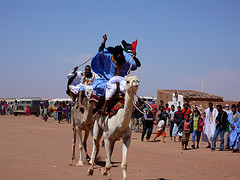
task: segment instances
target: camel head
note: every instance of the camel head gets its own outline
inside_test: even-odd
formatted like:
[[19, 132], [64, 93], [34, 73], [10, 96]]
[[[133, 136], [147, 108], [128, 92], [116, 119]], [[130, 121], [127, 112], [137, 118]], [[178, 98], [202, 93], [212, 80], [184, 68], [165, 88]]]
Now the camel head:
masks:
[[136, 77], [138, 76], [125, 76], [124, 78], [126, 82], [126, 84], [125, 88], [126, 92], [130, 93], [133, 92], [135, 94], [137, 92], [140, 80], [139, 82], [139, 79]]

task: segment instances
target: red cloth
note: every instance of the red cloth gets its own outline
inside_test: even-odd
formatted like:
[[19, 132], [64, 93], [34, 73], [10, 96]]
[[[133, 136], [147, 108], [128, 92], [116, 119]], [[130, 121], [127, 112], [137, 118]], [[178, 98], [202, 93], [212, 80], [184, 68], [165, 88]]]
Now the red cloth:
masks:
[[187, 122], [185, 119], [183, 130], [186, 131], [190, 131], [190, 121]]
[[154, 121], [155, 121], [158, 108], [157, 107], [157, 103], [150, 104], [151, 108], [152, 106], [152, 110], [154, 117]]
[[[190, 115], [192, 112], [190, 108], [189, 107], [186, 111], [186, 113], [184, 115], [184, 120], [186, 116], [187, 113], [190, 117]], [[183, 114], [185, 112], [185, 108], [183, 108], [182, 111]]]
[[164, 131], [160, 130], [161, 131], [157, 131], [156, 137], [163, 136], [161, 137], [166, 137], [166, 133]]
[[[204, 124], [204, 120], [200, 117], [198, 123], [198, 127], [197, 131], [202, 132]], [[192, 120], [193, 122], [193, 119]]]
[[30, 115], [30, 109], [28, 108], [26, 108], [26, 112], [25, 115], [28, 116]]

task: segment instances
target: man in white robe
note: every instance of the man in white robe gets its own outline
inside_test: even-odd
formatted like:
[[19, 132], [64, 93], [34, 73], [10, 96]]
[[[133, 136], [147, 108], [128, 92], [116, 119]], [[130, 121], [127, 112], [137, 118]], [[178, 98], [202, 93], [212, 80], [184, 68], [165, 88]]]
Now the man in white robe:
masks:
[[81, 99], [84, 92], [85, 94], [87, 90], [92, 90], [93, 88], [93, 84], [94, 80], [98, 78], [98, 75], [94, 73], [91, 72], [91, 68], [88, 64], [85, 68], [85, 72], [79, 71], [77, 73], [78, 67], [78, 66], [74, 68], [74, 70], [67, 75], [67, 77], [68, 79], [73, 78], [71, 84], [70, 86], [69, 84], [69, 88], [72, 93], [78, 96], [79, 106], [81, 108], [83, 108], [83, 106], [81, 102]]
[[216, 126], [216, 118], [218, 114], [218, 113], [217, 109], [213, 107], [213, 103], [211, 101], [209, 104], [209, 108], [205, 110], [204, 127], [203, 126], [202, 140], [206, 142], [208, 142], [208, 146], [205, 148], [211, 148], [211, 146], [210, 142], [212, 142], [214, 134], [214, 133]]

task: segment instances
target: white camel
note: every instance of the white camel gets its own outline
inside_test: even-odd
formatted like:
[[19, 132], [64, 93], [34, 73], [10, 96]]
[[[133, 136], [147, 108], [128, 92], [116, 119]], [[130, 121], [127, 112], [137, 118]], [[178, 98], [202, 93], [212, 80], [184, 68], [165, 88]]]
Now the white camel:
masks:
[[[87, 153], [87, 139], [89, 135], [90, 130], [92, 129], [94, 124], [93, 119], [93, 114], [92, 112], [95, 106], [94, 103], [90, 103], [88, 97], [84, 97], [82, 100], [82, 102], [83, 108], [79, 108], [77, 102], [73, 107], [71, 113], [71, 118], [73, 134], [72, 153], [72, 157], [69, 165], [74, 165], [73, 160], [74, 162], [75, 156], [76, 136], [76, 134], [78, 134], [79, 144], [80, 153], [79, 160], [76, 166], [81, 166], [85, 165], [82, 163], [86, 162], [87, 163], [90, 158]], [[82, 138], [82, 131], [85, 131], [84, 140]], [[83, 156], [83, 148], [85, 152], [85, 156]], [[90, 93], [92, 92], [88, 92], [88, 96]]]
[[121, 165], [123, 172], [123, 179], [127, 179], [127, 151], [130, 145], [131, 139], [131, 127], [130, 122], [132, 113], [132, 109], [134, 98], [134, 94], [138, 91], [139, 81], [136, 76], [131, 76], [129, 77], [125, 76], [126, 85], [125, 88], [126, 92], [125, 93], [125, 98], [124, 109], [120, 109], [115, 116], [109, 118], [105, 116], [97, 115], [93, 130], [94, 137], [93, 150], [91, 157], [91, 161], [90, 162], [91, 166], [88, 170], [88, 175], [93, 175], [95, 158], [99, 150], [99, 142], [103, 133], [105, 147], [106, 155], [106, 163], [105, 167], [101, 169], [102, 175], [107, 175], [110, 180], [111, 178], [110, 170], [112, 166], [111, 161], [111, 157], [114, 147], [115, 142], [120, 140], [122, 138], [123, 142], [122, 153], [122, 161]]

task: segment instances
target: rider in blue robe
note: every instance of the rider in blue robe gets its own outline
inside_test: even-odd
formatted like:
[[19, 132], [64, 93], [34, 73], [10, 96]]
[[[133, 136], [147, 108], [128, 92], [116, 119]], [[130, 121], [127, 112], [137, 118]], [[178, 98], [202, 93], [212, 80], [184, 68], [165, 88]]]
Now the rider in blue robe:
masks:
[[236, 106], [234, 103], [232, 106], [232, 113], [231, 111], [228, 117], [228, 120], [230, 124], [229, 128], [230, 134], [230, 147], [232, 147], [234, 153], [235, 152], [237, 151], [240, 135], [240, 116], [239, 112], [236, 111]]
[[[99, 49], [99, 51], [94, 57], [92, 60], [91, 65], [93, 71], [101, 77], [101, 78], [95, 80], [93, 84], [93, 89], [96, 94], [100, 96], [104, 96], [106, 88], [107, 83], [111, 78], [115, 76], [119, 76], [124, 77], [130, 69], [132, 58], [133, 55], [128, 53], [124, 52], [122, 47], [121, 46], [109, 47], [105, 49], [105, 43], [107, 38], [105, 34], [104, 37], [103, 35], [104, 40]], [[131, 71], [138, 69], [136, 68], [141, 66], [141, 65], [140, 61], [135, 57], [134, 56]]]

